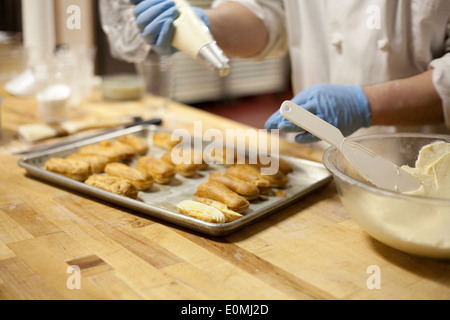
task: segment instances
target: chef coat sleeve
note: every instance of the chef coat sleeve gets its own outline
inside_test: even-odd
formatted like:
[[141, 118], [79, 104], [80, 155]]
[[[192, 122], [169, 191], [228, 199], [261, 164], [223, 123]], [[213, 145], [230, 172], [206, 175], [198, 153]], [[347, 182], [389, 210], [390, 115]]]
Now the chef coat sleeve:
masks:
[[430, 62], [429, 68], [433, 69], [433, 82], [436, 89], [443, 102], [443, 110], [445, 119], [445, 123], [448, 128], [450, 128], [450, 22], [447, 26], [447, 37], [445, 49], [446, 49], [446, 54], [440, 58], [434, 60]]
[[256, 16], [262, 20], [269, 32], [269, 39], [267, 45], [262, 51], [252, 58], [255, 60], [261, 60], [267, 58], [271, 58], [280, 57], [286, 55], [288, 51], [288, 39], [286, 30], [283, 0], [215, 0], [212, 5], [213, 9], [226, 2], [239, 2], [253, 12]]

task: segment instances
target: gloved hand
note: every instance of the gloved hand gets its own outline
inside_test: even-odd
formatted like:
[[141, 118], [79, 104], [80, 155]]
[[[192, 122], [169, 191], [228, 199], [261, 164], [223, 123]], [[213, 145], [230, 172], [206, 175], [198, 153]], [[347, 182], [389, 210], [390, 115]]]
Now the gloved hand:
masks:
[[[353, 86], [326, 84], [319, 84], [310, 87], [300, 93], [291, 100], [293, 102], [326, 121], [341, 130], [344, 136], [348, 136], [363, 127], [369, 127], [371, 124], [371, 114], [368, 99], [360, 86]], [[304, 132], [295, 137], [296, 142], [302, 144], [310, 143], [319, 141], [320, 139], [298, 127], [298, 126], [287, 120], [277, 111], [268, 119], [265, 125], [266, 129], [278, 129], [283, 132]]]
[[[131, 3], [136, 5], [134, 9], [134, 14], [136, 17], [135, 23], [141, 31], [141, 33], [147, 43], [151, 45], [153, 50], [160, 54], [171, 55], [179, 50], [171, 46], [175, 30], [173, 24], [174, 20], [179, 16], [179, 12], [173, 1], [163, 0], [130, 0]], [[196, 7], [192, 7], [193, 9], [205, 23], [210, 28], [210, 24], [205, 13], [201, 8]]]

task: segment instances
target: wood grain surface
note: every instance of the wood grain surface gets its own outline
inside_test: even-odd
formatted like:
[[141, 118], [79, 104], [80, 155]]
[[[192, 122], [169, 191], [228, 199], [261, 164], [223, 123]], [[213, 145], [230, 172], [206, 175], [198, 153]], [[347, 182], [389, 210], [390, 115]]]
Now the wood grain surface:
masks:
[[[19, 124], [38, 122], [39, 118], [35, 101], [11, 96], [1, 88], [0, 93], [4, 100], [1, 109], [3, 132], [0, 147], [0, 299], [193, 299], [273, 299], [277, 300], [324, 299], [450, 299], [450, 262], [415, 257], [395, 250], [371, 238], [351, 219], [341, 203], [333, 183], [290, 206], [238, 232], [223, 238], [208, 237], [114, 206], [30, 177], [16, 164], [21, 157], [12, 153], [30, 147], [16, 138]], [[184, 128], [192, 129], [194, 121], [201, 120], [206, 128], [244, 128], [246, 126], [173, 102], [163, 116], [165, 127], [169, 129]], [[154, 115], [139, 102], [109, 103], [95, 96], [73, 111], [72, 118], [134, 114], [148, 118]], [[320, 162], [321, 153], [282, 140], [281, 153]], [[373, 288], [369, 285], [371, 265], [378, 267], [380, 288]], [[72, 266], [79, 267], [80, 273], [75, 272]]]

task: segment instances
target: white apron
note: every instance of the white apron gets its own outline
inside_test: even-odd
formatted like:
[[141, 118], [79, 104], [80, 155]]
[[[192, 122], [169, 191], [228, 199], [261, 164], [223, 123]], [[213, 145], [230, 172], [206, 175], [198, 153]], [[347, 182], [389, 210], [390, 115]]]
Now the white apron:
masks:
[[[443, 101], [443, 108], [447, 126], [450, 127], [450, 53], [450, 1], [446, 0], [259, 0], [218, 0], [212, 5], [215, 7], [226, 1], [233, 1], [242, 3], [264, 21], [270, 33], [268, 46], [255, 59], [262, 59], [289, 53], [292, 67], [292, 81], [294, 92], [298, 93], [311, 85], [319, 83], [329, 83], [353, 85], [368, 85], [413, 76], [434, 68], [434, 84]], [[369, 132], [421, 131], [449, 133], [444, 126], [412, 128], [377, 127], [362, 129], [357, 134], [365, 134]]]

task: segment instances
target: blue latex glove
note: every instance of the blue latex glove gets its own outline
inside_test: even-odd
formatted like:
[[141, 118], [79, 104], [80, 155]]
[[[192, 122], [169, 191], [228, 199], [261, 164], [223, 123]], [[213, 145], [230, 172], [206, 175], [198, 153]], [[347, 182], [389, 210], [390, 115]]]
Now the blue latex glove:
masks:
[[[134, 14], [136, 17], [135, 23], [141, 31], [141, 33], [147, 43], [151, 45], [153, 50], [158, 53], [164, 55], [170, 55], [178, 51], [176, 48], [172, 47], [172, 43], [175, 29], [173, 25], [174, 20], [179, 16], [179, 12], [173, 1], [163, 0], [130, 0], [131, 3], [136, 5], [134, 9]], [[210, 28], [210, 24], [205, 13], [201, 8], [193, 7], [193, 9], [205, 23]]]
[[[360, 86], [353, 86], [326, 84], [314, 85], [303, 91], [292, 99], [293, 102], [326, 121], [341, 130], [344, 136], [348, 136], [363, 127], [369, 127], [371, 124], [371, 114], [368, 99]], [[303, 130], [285, 118], [277, 111], [268, 119], [265, 125], [267, 129], [278, 129], [283, 132], [305, 132], [296, 136], [296, 142], [302, 144], [310, 143], [319, 141], [319, 139], [310, 133]]]

